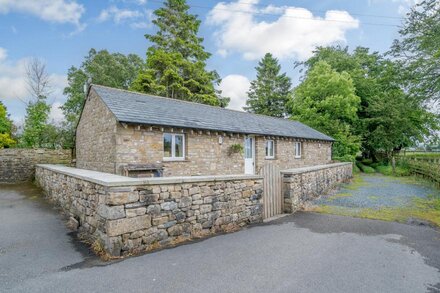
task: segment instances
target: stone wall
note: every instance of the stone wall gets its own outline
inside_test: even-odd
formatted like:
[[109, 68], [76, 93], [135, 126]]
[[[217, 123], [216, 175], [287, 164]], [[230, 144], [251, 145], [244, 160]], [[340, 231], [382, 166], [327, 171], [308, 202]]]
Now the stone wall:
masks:
[[57, 203], [71, 217], [73, 222], [78, 222], [81, 232], [88, 237], [98, 240], [110, 255], [117, 256], [171, 246], [190, 239], [204, 237], [215, 233], [233, 231], [247, 224], [262, 222], [262, 178], [248, 175], [214, 176], [138, 179], [73, 168], [50, 165], [38, 165], [36, 172], [36, 181], [43, 189], [47, 197]]
[[117, 122], [114, 116], [92, 88], [81, 115], [76, 132], [76, 167], [81, 168], [106, 172], [115, 173], [115, 152], [116, 130]]
[[[231, 144], [239, 144], [244, 146], [244, 135], [219, 133], [214, 131], [201, 131], [162, 127], [138, 126], [129, 125], [125, 127], [118, 126], [116, 142], [116, 174], [122, 174], [123, 167], [129, 164], [159, 164], [163, 166], [163, 176], [188, 176], [207, 175], [244, 174], [244, 158], [242, 154], [228, 154]], [[265, 158], [265, 145], [267, 138], [263, 136], [255, 136], [255, 159], [256, 173], [268, 160], [282, 169], [325, 164], [331, 161], [331, 142], [302, 140], [302, 158], [295, 158], [295, 142], [301, 140], [272, 137], [275, 142], [275, 159], [269, 159]], [[163, 161], [163, 132], [185, 133], [185, 161]]]
[[30, 149], [12, 148], [10, 149], [0, 149], [0, 183], [12, 183], [30, 181], [33, 179], [35, 172], [35, 165], [44, 163], [51, 164], [71, 164], [71, 150], [38, 149]]
[[288, 213], [292, 213], [302, 208], [304, 204], [308, 201], [316, 198], [335, 186], [335, 184], [349, 180], [352, 176], [352, 163], [336, 163], [332, 164], [286, 170], [282, 171], [282, 178], [284, 201], [284, 212]]
[[[244, 174], [244, 159], [242, 154], [229, 154], [230, 146], [234, 144], [244, 145], [244, 135], [240, 134], [192, 129], [173, 128], [164, 126], [136, 125], [120, 124], [99, 96], [98, 96], [92, 88], [84, 107], [77, 130], [76, 143], [76, 167], [122, 175], [125, 166], [132, 164], [157, 165], [163, 167], [163, 176], [190, 176], [240, 174]], [[294, 157], [294, 143], [299, 139], [289, 138], [271, 137], [275, 142], [275, 158], [270, 160], [281, 168], [288, 168], [308, 166], [328, 163], [331, 159], [331, 143], [327, 141], [315, 141], [302, 139], [302, 157], [298, 159]], [[164, 132], [185, 133], [185, 159], [181, 161], [163, 161], [163, 136]], [[256, 173], [268, 159], [265, 158], [265, 143], [268, 138], [263, 136], [255, 136], [255, 159]]]

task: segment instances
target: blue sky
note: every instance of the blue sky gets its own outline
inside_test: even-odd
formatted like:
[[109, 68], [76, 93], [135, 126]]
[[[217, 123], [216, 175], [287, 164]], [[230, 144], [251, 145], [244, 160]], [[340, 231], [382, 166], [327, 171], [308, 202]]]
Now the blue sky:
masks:
[[[232, 98], [230, 107], [238, 109], [243, 105], [249, 83], [255, 76], [254, 68], [263, 54], [268, 51], [274, 53], [279, 59], [284, 70], [296, 85], [300, 76], [293, 66], [294, 61], [306, 59], [316, 45], [342, 44], [350, 47], [365, 46], [374, 51], [386, 52], [395, 37], [404, 14], [416, 0], [333, 0], [321, 1], [299, 0], [242, 0], [220, 2], [211, 0], [188, 0], [192, 13], [197, 14], [202, 21], [200, 35], [205, 38], [204, 44], [207, 50], [213, 54], [208, 63], [209, 69], [216, 69], [224, 81], [220, 86], [224, 93]], [[66, 100], [61, 91], [66, 84], [67, 69], [72, 65], [79, 66], [90, 48], [106, 49], [112, 52], [135, 53], [144, 58], [148, 44], [143, 34], [155, 32], [151, 23], [152, 11], [161, 6], [161, 0], [101, 0], [91, 1], [69, 0], [2, 0], [0, 4], [0, 98], [6, 105], [13, 119], [19, 123], [24, 119], [25, 103], [29, 98], [26, 90], [24, 66], [29, 57], [38, 57], [46, 62], [47, 70], [51, 77], [52, 91], [49, 102], [53, 104], [51, 117], [58, 122], [62, 117], [59, 106]]]

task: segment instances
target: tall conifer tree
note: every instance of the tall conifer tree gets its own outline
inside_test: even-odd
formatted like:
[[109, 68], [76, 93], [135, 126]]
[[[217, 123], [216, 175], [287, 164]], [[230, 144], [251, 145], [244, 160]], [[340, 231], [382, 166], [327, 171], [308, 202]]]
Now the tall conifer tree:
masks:
[[277, 59], [273, 57], [271, 53], [266, 53], [256, 68], [257, 72], [257, 79], [251, 82], [250, 90], [248, 92], [248, 98], [246, 102], [247, 106], [245, 110], [252, 113], [260, 114], [277, 117], [286, 117], [288, 112], [286, 106], [288, 100], [291, 87], [291, 79], [284, 73], [280, 74], [281, 68]]
[[148, 34], [144, 36], [152, 43], [147, 52], [146, 68], [142, 70], [131, 86], [133, 90], [142, 92], [218, 106], [226, 106], [229, 100], [221, 97], [219, 91], [214, 88], [220, 81], [217, 71], [209, 71], [205, 70], [207, 60], [211, 54], [206, 51], [202, 44], [203, 39], [197, 35], [201, 21], [195, 15], [189, 14], [189, 7], [184, 0], [167, 0], [161, 8], [157, 9], [154, 13], [157, 18], [152, 21], [158, 28], [156, 34]]

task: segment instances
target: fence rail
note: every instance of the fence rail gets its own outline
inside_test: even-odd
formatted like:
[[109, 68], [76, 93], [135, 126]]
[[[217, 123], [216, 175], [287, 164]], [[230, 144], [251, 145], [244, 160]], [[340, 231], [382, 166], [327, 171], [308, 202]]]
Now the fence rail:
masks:
[[405, 157], [401, 157], [400, 160], [406, 164], [409, 168], [411, 172], [417, 175], [420, 175], [440, 185], [440, 158], [413, 157], [407, 156]]

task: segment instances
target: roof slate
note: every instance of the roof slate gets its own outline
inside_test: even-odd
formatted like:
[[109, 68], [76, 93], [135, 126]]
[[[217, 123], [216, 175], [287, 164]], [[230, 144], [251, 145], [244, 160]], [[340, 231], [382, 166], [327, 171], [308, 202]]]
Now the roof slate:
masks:
[[138, 93], [96, 85], [90, 86], [101, 98], [119, 122], [179, 127], [249, 134], [280, 136], [311, 139], [330, 141], [334, 141], [334, 139], [299, 122], [286, 119], [272, 117], [227, 109], [196, 103]]

